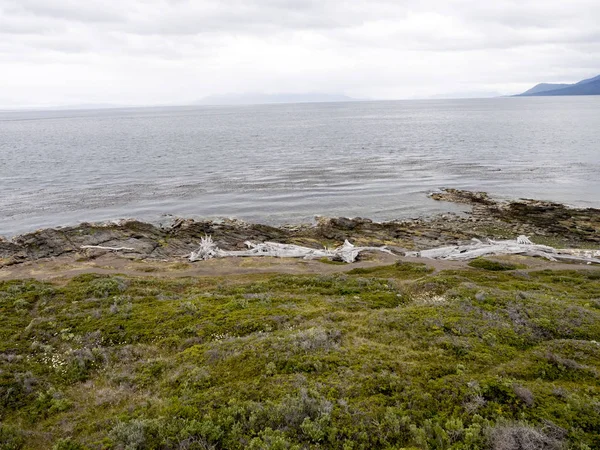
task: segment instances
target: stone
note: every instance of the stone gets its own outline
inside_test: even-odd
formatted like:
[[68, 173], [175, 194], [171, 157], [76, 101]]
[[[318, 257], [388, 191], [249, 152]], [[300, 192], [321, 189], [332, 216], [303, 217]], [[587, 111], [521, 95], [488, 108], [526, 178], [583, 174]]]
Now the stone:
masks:
[[0, 238], [0, 259], [14, 261], [29, 261], [72, 253], [79, 253], [81, 246], [90, 245], [117, 247], [134, 247], [136, 257], [178, 258], [196, 249], [202, 237], [210, 234], [222, 250], [234, 250], [245, 241], [291, 243], [312, 247], [341, 245], [346, 239], [361, 245], [366, 243], [370, 246], [393, 245], [423, 250], [450, 245], [465, 245], [475, 236], [482, 239], [494, 237], [484, 230], [498, 230], [491, 234], [507, 235], [528, 234], [532, 236], [558, 236], [570, 247], [575, 248], [600, 246], [600, 209], [577, 209], [554, 203], [529, 200], [508, 202], [492, 200], [486, 193], [448, 189], [431, 195], [433, 199], [468, 204], [472, 207], [472, 215], [446, 215], [426, 219], [402, 220], [379, 223], [363, 218], [316, 218], [316, 224], [304, 224], [276, 227], [229, 219], [211, 220], [198, 220], [179, 218], [164, 222], [158, 226], [134, 220], [123, 220], [104, 223], [83, 223], [76, 226], [41, 230], [15, 237], [9, 240]]

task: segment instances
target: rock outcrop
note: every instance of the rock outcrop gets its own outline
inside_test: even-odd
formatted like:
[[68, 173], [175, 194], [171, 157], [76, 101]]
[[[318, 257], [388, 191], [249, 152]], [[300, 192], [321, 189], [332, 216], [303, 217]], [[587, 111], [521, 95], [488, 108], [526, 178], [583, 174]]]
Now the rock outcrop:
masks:
[[436, 200], [469, 204], [472, 208], [471, 213], [463, 215], [446, 214], [429, 218], [377, 223], [365, 218], [317, 218], [316, 223], [277, 227], [234, 220], [199, 221], [190, 219], [179, 219], [166, 226], [159, 226], [134, 220], [125, 220], [103, 223], [83, 223], [76, 226], [45, 229], [17, 236], [10, 240], [0, 238], [0, 266], [70, 254], [78, 258], [92, 258], [112, 250], [82, 247], [87, 246], [120, 247], [128, 248], [118, 253], [125, 257], [163, 259], [184, 257], [196, 248], [201, 238], [209, 234], [223, 250], [239, 250], [244, 248], [244, 241], [261, 242], [267, 241], [294, 244], [316, 248], [339, 246], [347, 239], [360, 246], [387, 246], [394, 251], [419, 250], [446, 245], [458, 245], [473, 238], [513, 238], [521, 234], [559, 240], [563, 247], [600, 246], [600, 209], [575, 209], [557, 203], [529, 200], [503, 202], [493, 200], [485, 193], [448, 189], [430, 196]]

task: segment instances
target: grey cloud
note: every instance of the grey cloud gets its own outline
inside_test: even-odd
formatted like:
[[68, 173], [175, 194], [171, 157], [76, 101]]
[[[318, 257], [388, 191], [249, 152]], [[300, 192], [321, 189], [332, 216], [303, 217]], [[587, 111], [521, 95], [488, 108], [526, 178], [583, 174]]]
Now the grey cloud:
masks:
[[[92, 63], [96, 74], [111, 73], [114, 97], [128, 90], [143, 98], [164, 99], [151, 96], [161, 88], [165, 89], [164, 98], [170, 95], [165, 86], [182, 84], [181, 92], [191, 89], [210, 89], [210, 93], [235, 89], [267, 90], [302, 89], [312, 82], [310, 90], [327, 89], [337, 86], [356, 96], [401, 96], [406, 91], [438, 92], [454, 81], [458, 90], [466, 80], [474, 84], [479, 79], [483, 89], [514, 89], [514, 83], [533, 83], [546, 76], [545, 81], [573, 81], [600, 71], [600, 0], [588, 0], [499, 0], [488, 2], [477, 0], [51, 0], [0, 0], [0, 58], [4, 63], [14, 61], [10, 74], [46, 65], [80, 67], [81, 77], [89, 76], [88, 67]], [[0, 81], [8, 88], [23, 84], [17, 75], [0, 75]], [[136, 77], [147, 78], [147, 84], [136, 83]], [[437, 73], [440, 67], [452, 69], [442, 74]], [[94, 80], [89, 80], [90, 90], [94, 90]]]
[[16, 14], [26, 16], [30, 16], [69, 21], [74, 21], [87, 23], [118, 22], [125, 19], [120, 11], [118, 7], [118, 3], [103, 2], [95, 0], [87, 0], [83, 1], [73, 0], [3, 0], [6, 4], [6, 11], [10, 14]]
[[147, 34], [194, 34], [222, 32], [263, 35], [284, 30], [302, 30], [319, 29], [324, 30], [341, 27], [345, 27], [360, 23], [363, 19], [357, 14], [350, 14], [341, 10], [340, 5], [330, 1], [318, 2], [297, 0], [288, 5], [280, 1], [249, 2], [229, 0], [221, 3], [221, 8], [191, 8], [186, 4], [172, 4], [144, 17], [123, 25], [122, 30], [127, 32]]
[[15, 35], [32, 34], [43, 35], [57, 32], [65, 28], [56, 26], [50, 23], [40, 23], [36, 21], [26, 20], [15, 21], [15, 20], [4, 17], [0, 17], [0, 35]]
[[438, 11], [448, 14], [461, 16], [468, 22], [479, 24], [497, 23], [518, 28], [527, 27], [542, 28], [555, 27], [561, 23], [593, 19], [600, 13], [600, 4], [595, 0], [572, 0], [568, 2], [561, 0], [507, 0], [484, 2], [476, 2], [468, 0], [450, 0], [446, 2], [440, 2]]
[[[406, 41], [415, 49], [435, 47], [440, 50], [492, 47], [503, 48], [508, 46], [536, 44], [539, 40], [573, 42], [573, 37], [563, 34], [563, 24], [590, 36], [600, 16], [600, 2], [589, 0], [575, 0], [583, 14], [570, 6], [566, 8], [554, 0], [544, 2], [503, 0], [495, 2], [485, 2], [462, 0], [419, 2], [414, 0], [406, 2], [357, 0], [350, 2], [339, 0], [231, 0], [211, 1], [135, 0], [122, 2], [90, 0], [83, 2], [72, 0], [3, 0], [7, 5], [4, 15], [10, 17], [16, 15], [22, 23], [20, 28], [17, 20], [1, 29], [5, 33], [33, 33], [37, 25], [40, 31], [62, 28], [61, 22], [73, 21], [87, 24], [101, 32], [118, 32], [130, 34], [168, 36], [206, 34], [218, 34], [267, 36], [290, 31], [315, 31], [334, 38], [336, 31], [352, 31], [364, 24], [383, 19], [397, 21], [402, 27], [402, 21], [416, 12], [431, 12], [455, 19], [465, 29], [481, 35], [478, 40], [469, 42], [459, 36], [436, 36], [435, 32], [427, 34], [414, 29]], [[532, 32], [545, 30], [550, 34], [537, 38]], [[369, 36], [357, 36], [369, 44]], [[47, 20], [32, 22], [32, 17]], [[388, 42], [372, 43], [385, 46]], [[395, 36], [404, 36], [402, 31]]]
[[214, 1], [133, 0], [126, 2], [111, 0], [102, 1], [90, 0], [83, 2], [75, 0], [1, 0], [5, 5], [5, 14], [41, 18], [51, 20], [83, 22], [93, 26], [99, 25], [109, 29], [131, 33], [172, 35], [177, 34], [198, 34], [206, 32], [256, 33], [261, 34], [282, 30], [345, 28], [358, 25], [383, 14], [387, 17], [406, 13], [407, 8], [385, 0], [371, 2], [364, 0], [349, 2], [338, 0], [228, 0]]

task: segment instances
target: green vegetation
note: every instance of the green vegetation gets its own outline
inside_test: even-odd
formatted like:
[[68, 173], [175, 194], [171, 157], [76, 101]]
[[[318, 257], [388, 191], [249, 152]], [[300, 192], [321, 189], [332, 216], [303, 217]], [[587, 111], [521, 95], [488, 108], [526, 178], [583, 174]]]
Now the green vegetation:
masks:
[[559, 236], [540, 236], [536, 235], [531, 237], [531, 241], [537, 244], [550, 246], [558, 249], [565, 248], [571, 248], [590, 249], [594, 250], [598, 248], [598, 243], [591, 241], [576, 241], [574, 242]]
[[600, 449], [600, 270], [522, 272], [470, 269], [434, 273], [425, 265], [402, 263], [389, 266], [352, 270], [343, 275], [323, 276], [264, 274], [182, 279], [135, 278], [82, 275], [60, 285], [26, 280], [0, 282], [0, 449], [320, 449], [416, 448], [421, 449]]
[[478, 268], [491, 271], [500, 271], [515, 270], [521, 268], [525, 268], [525, 266], [507, 262], [490, 260], [485, 258], [480, 257], [473, 260], [468, 263], [470, 267]]

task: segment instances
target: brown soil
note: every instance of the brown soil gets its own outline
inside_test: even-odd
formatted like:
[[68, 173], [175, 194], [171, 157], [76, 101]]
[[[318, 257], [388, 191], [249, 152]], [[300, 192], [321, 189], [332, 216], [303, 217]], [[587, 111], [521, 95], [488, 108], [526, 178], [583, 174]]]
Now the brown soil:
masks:
[[[445, 261], [389, 255], [377, 252], [365, 254], [369, 259], [350, 264], [331, 264], [316, 260], [303, 260], [288, 258], [256, 257], [215, 259], [188, 264], [184, 259], [150, 260], [131, 260], [115, 254], [106, 254], [94, 259], [83, 261], [77, 260], [68, 255], [23, 263], [0, 268], [0, 280], [33, 278], [42, 281], [69, 279], [80, 274], [93, 273], [110, 275], [117, 274], [138, 277], [148, 276], [164, 278], [214, 276], [268, 273], [299, 274], [327, 274], [342, 273], [356, 268], [371, 267], [395, 263], [397, 261], [418, 262], [423, 263], [437, 271], [450, 269], [454, 270], [468, 268], [467, 263], [463, 261]], [[588, 265], [551, 262], [540, 259], [513, 255], [490, 258], [495, 260], [512, 262], [527, 266], [520, 271], [551, 269], [557, 270], [580, 269], [599, 269]]]

